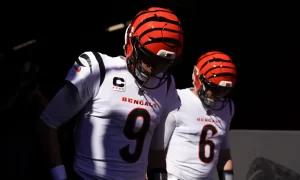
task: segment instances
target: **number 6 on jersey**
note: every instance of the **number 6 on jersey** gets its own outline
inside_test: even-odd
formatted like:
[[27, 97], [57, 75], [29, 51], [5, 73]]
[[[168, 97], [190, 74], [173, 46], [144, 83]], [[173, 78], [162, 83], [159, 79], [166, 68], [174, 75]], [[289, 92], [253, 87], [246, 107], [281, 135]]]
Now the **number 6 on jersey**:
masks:
[[[135, 140], [136, 144], [135, 149], [133, 153], [130, 152], [130, 146], [129, 144], [122, 148], [119, 152], [123, 160], [129, 163], [133, 163], [137, 161], [140, 157], [142, 153], [145, 137], [150, 127], [150, 122], [151, 118], [149, 113], [146, 109], [140, 108], [135, 108], [137, 109], [133, 109], [128, 115], [127, 118], [123, 132], [126, 138], [130, 140]], [[134, 131], [135, 127], [136, 121], [138, 118], [142, 118], [143, 122], [141, 127], [139, 131], [137, 132]]]
[[[215, 145], [213, 141], [209, 140], [208, 141], [207, 135], [208, 131], [211, 131], [212, 133], [212, 137], [217, 134], [218, 131], [217, 131], [216, 127], [210, 124], [203, 126], [202, 131], [200, 136], [199, 147], [199, 158], [202, 162], [207, 164], [211, 162], [213, 162], [212, 161], [214, 157], [214, 153]], [[209, 154], [210, 155], [206, 156], [206, 149], [208, 145], [209, 147]]]

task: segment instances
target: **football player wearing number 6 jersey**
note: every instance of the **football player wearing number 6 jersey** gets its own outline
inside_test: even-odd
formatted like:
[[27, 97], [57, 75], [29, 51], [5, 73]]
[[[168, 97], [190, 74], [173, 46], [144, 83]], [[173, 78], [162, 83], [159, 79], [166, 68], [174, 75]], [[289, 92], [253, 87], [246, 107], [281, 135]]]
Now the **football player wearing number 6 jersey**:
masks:
[[182, 52], [183, 44], [183, 37], [181, 24], [176, 15], [166, 8], [153, 7], [138, 13], [126, 30], [124, 48], [126, 57], [113, 57], [97, 52], [86, 52], [80, 55], [68, 73], [66, 79], [68, 83], [53, 98], [41, 116], [42, 121], [41, 126], [44, 136], [46, 154], [53, 179], [58, 180], [67, 179], [60, 155], [59, 145], [57, 139], [57, 128], [79, 113], [79, 119], [75, 132], [75, 156], [74, 169], [80, 179], [131, 180], [144, 180], [148, 169], [165, 169], [164, 137], [164, 122], [169, 112], [179, 107], [180, 104], [173, 77], [166, 73], [168, 67], [177, 63]]
[[219, 174], [221, 180], [233, 180], [233, 169], [228, 140], [228, 133], [232, 117], [234, 113], [234, 104], [226, 95], [236, 83], [236, 69], [230, 57], [222, 52], [214, 51], [204, 54], [199, 58], [192, 75], [194, 87], [177, 91], [181, 101], [181, 107], [170, 113], [166, 121], [165, 140], [165, 145], [167, 152], [166, 156], [168, 176], [168, 180], [213, 180], [213, 168], [217, 167]]

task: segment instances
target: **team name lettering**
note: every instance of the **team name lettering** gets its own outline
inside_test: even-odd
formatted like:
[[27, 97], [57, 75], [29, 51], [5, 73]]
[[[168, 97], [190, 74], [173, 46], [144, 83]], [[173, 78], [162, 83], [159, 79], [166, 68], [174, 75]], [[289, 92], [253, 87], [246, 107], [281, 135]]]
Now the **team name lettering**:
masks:
[[142, 100], [138, 100], [130, 98], [124, 97], [122, 97], [122, 101], [125, 102], [131, 103], [139, 105], [148, 106], [155, 108], [157, 107], [157, 104], [148, 102], [147, 101], [145, 102]]
[[205, 118], [197, 118], [197, 121], [207, 122], [220, 123], [221, 123], [221, 120], [216, 120]]

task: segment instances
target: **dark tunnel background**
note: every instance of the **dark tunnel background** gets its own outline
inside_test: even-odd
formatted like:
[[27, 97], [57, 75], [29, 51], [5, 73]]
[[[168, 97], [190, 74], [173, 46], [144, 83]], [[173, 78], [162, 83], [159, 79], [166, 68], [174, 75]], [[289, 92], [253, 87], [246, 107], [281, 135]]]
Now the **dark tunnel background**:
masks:
[[[135, 3], [139, 1], [131, 1], [133, 5], [125, 8], [121, 5], [116, 8], [111, 1], [105, 11], [98, 11], [91, 14], [97, 16], [92, 17], [85, 22], [80, 22], [70, 28], [63, 24], [59, 26], [62, 31], [46, 31], [37, 33], [31, 32], [7, 35], [1, 34], [1, 49], [12, 57], [10, 62], [1, 62], [3, 68], [5, 63], [14, 64], [6, 69], [10, 75], [3, 78], [13, 79], [14, 75], [21, 63], [30, 59], [39, 65], [40, 69], [39, 83], [42, 91], [48, 98], [52, 97], [63, 83], [64, 77], [78, 55], [85, 51], [96, 51], [113, 56], [123, 55], [124, 29], [107, 33], [106, 28], [112, 25], [128, 21], [140, 10], [151, 5], [156, 5], [164, 7], [170, 7], [179, 17], [183, 25], [185, 37], [185, 44], [182, 63], [172, 70], [178, 88], [192, 87], [191, 75], [194, 63], [201, 54], [211, 50], [218, 50], [228, 53], [236, 63], [238, 74], [237, 84], [231, 93], [236, 109], [236, 113], [232, 122], [232, 129], [257, 129], [280, 130], [299, 130], [300, 126], [296, 125], [299, 121], [297, 109], [298, 105], [298, 90], [297, 86], [299, 77], [297, 65], [299, 58], [299, 34], [294, 23], [297, 18], [296, 14], [291, 11], [287, 14], [274, 8], [263, 8], [252, 9], [230, 6], [226, 9], [221, 6], [205, 6], [200, 8], [186, 2], [177, 1], [170, 4], [171, 1], [148, 1], [144, 3]], [[11, 48], [16, 45], [34, 38], [37, 43], [17, 52], [12, 52]]]

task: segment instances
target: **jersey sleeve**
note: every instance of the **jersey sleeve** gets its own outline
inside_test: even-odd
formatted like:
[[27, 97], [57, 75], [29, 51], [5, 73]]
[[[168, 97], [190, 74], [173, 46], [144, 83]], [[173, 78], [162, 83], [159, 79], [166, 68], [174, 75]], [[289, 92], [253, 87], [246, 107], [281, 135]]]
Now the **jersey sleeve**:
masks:
[[235, 112], [235, 108], [234, 104], [232, 100], [230, 100], [229, 109], [230, 117], [228, 122], [227, 127], [224, 138], [221, 144], [221, 149], [226, 149], [230, 148], [229, 137], [229, 133], [231, 121], [233, 117]]
[[172, 112], [167, 114], [162, 117], [160, 122], [155, 129], [153, 135], [151, 142], [151, 149], [158, 150], [162, 150], [166, 148], [168, 144], [170, 138], [176, 126], [176, 120], [175, 116]]
[[104, 67], [102, 58], [100, 54], [101, 53], [91, 52], [84, 52], [78, 57], [69, 71], [65, 79], [65, 80], [70, 82], [71, 83], [76, 87], [81, 98], [84, 103], [88, 101], [96, 96], [103, 78], [101, 75], [103, 76], [103, 72], [105, 72], [105, 68]]
[[221, 144], [221, 149], [226, 149], [230, 148], [229, 139], [228, 132], [226, 132], [226, 134]]
[[62, 88], [61, 88], [48, 104], [44, 111], [42, 113], [40, 117], [43, 122], [50, 127], [56, 129], [68, 121], [74, 116], [84, 107], [84, 103], [82, 102], [77, 90], [76, 91], [76, 87], [71, 84], [67, 84]]
[[165, 128], [169, 128], [171, 127], [166, 127], [166, 120], [170, 112], [179, 108], [181, 104], [179, 97], [177, 93], [175, 82], [175, 81], [172, 75], [170, 85], [167, 92], [166, 100], [164, 106], [165, 106], [161, 116], [160, 122], [155, 129], [152, 139], [151, 144], [151, 148], [154, 149], [164, 149], [165, 142], [164, 139], [165, 133], [167, 129]]
[[164, 141], [164, 147], [166, 150], [169, 143], [171, 137], [175, 129], [176, 125], [176, 120], [175, 111], [177, 110], [174, 110], [173, 112], [169, 113], [169, 114], [166, 119], [165, 124]]
[[166, 101], [165, 105], [164, 114], [166, 118], [169, 115], [167, 114], [173, 111], [173, 110], [177, 109], [181, 106], [181, 102], [178, 94], [177, 91], [174, 78], [173, 77], [172, 75], [171, 78], [171, 83], [167, 93]]
[[163, 118], [164, 120], [161, 120], [159, 124], [156, 127], [153, 133], [153, 136], [152, 137], [150, 149], [153, 150], [164, 150], [164, 140], [163, 136], [164, 138], [165, 126], [165, 120], [166, 118], [165, 117]]

